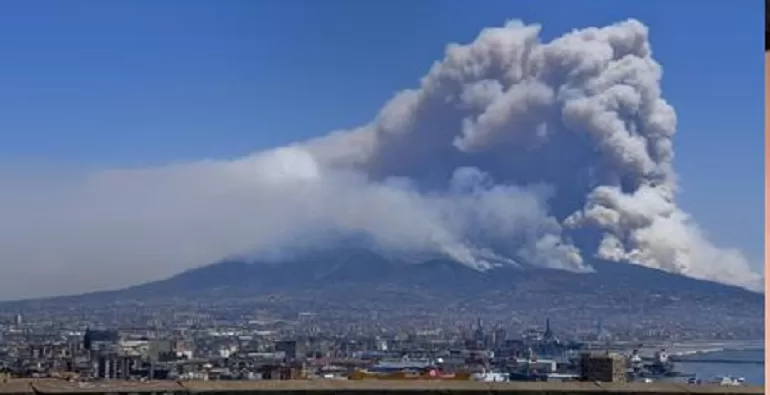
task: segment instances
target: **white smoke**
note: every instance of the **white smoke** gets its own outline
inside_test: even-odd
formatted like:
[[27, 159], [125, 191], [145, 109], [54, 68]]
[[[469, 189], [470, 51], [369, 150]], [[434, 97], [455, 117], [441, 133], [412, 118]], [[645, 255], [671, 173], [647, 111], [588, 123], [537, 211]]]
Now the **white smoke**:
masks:
[[397, 94], [369, 125], [231, 161], [207, 161], [136, 170], [98, 172], [51, 187], [16, 183], [0, 196], [0, 218], [8, 219], [0, 229], [0, 257], [6, 270], [0, 278], [1, 297], [33, 296], [36, 292], [23, 284], [36, 284], [35, 289], [58, 293], [119, 286], [152, 279], [232, 255], [313, 244], [325, 234], [366, 234], [381, 247], [398, 251], [441, 254], [481, 270], [499, 264], [526, 264], [577, 271], [591, 270], [592, 258], [646, 266], [761, 290], [760, 276], [752, 272], [741, 252], [714, 247], [675, 202], [676, 178], [672, 164], [676, 115], [660, 94], [661, 67], [652, 58], [646, 26], [632, 20], [610, 26], [575, 31], [546, 44], [538, 40], [539, 26], [511, 22], [500, 28], [485, 29], [471, 45], [448, 45], [445, 58], [434, 65], [417, 88]]

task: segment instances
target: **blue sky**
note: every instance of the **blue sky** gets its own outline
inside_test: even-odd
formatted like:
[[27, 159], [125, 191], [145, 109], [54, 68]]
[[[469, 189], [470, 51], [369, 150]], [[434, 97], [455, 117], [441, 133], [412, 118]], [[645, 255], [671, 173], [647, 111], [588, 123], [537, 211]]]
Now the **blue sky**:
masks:
[[604, 25], [633, 16], [649, 26], [655, 56], [664, 68], [664, 96], [676, 107], [679, 120], [676, 165], [682, 181], [681, 205], [693, 214], [719, 245], [740, 247], [756, 263], [762, 262], [763, 244], [763, 137], [761, 24], [763, 3], [757, 0], [697, 2], [673, 1], [484, 1], [419, 1], [366, 2], [349, 0], [315, 1], [76, 1], [6, 1], [0, 16], [0, 87], [0, 163], [74, 163], [98, 168], [151, 165], [207, 158], [229, 158], [367, 122], [397, 90], [414, 86], [450, 42], [470, 42], [484, 26], [498, 26], [511, 17], [544, 25], [544, 39], [554, 38], [574, 28]]

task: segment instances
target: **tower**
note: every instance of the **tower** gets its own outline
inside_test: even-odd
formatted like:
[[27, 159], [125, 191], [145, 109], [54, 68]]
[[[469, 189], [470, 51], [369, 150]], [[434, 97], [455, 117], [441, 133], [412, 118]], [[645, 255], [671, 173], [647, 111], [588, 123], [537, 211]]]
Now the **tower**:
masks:
[[553, 335], [550, 324], [550, 319], [548, 318], [546, 318], [546, 327], [545, 331], [543, 335], [544, 340], [551, 340], [553, 337]]
[[475, 327], [474, 336], [474, 340], [479, 341], [483, 341], [485, 336], [485, 333], [483, 327], [481, 318], [477, 318], [476, 329]]
[[597, 319], [596, 333], [597, 337], [600, 336], [601, 336], [602, 332], [603, 332], [602, 319], [603, 318], [599, 317]]

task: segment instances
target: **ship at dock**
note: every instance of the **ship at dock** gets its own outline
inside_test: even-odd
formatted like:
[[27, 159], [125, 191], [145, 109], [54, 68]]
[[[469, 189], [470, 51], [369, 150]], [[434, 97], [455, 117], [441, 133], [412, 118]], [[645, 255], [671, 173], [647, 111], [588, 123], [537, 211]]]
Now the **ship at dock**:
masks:
[[639, 353], [639, 349], [634, 349], [628, 357], [628, 377], [630, 381], [684, 377], [692, 377], [694, 374], [685, 373], [678, 371], [674, 363], [671, 359], [666, 349], [661, 349], [654, 353], [653, 358], [643, 358]]
[[653, 360], [645, 365], [648, 373], [653, 376], [668, 377], [675, 377], [680, 374], [675, 370], [675, 366], [665, 349], [661, 349], [654, 354]]

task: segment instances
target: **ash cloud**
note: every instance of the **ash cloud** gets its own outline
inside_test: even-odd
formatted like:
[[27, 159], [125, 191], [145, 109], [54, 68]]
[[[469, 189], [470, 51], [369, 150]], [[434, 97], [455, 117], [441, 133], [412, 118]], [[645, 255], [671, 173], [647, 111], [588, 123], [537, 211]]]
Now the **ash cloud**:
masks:
[[761, 290], [761, 276], [751, 271], [742, 253], [713, 246], [691, 218], [676, 206], [677, 179], [672, 165], [676, 112], [661, 96], [662, 67], [653, 59], [646, 25], [631, 20], [600, 28], [579, 29], [549, 42], [540, 42], [540, 27], [512, 21], [502, 27], [485, 29], [470, 45], [449, 44], [444, 58], [433, 65], [416, 88], [400, 92], [365, 126], [336, 132], [311, 140], [229, 161], [205, 161], [145, 169], [101, 171], [51, 184], [11, 182], [12, 188], [0, 195], [0, 217], [11, 219], [0, 230], [0, 258], [7, 273], [0, 278], [1, 298], [35, 296], [29, 282], [55, 294], [121, 286], [154, 279], [237, 254], [262, 254], [325, 242], [330, 234], [364, 234], [384, 249], [407, 253], [440, 254], [481, 270], [497, 265], [523, 264], [577, 271], [591, 271], [590, 260], [598, 258], [625, 264], [636, 264]]

